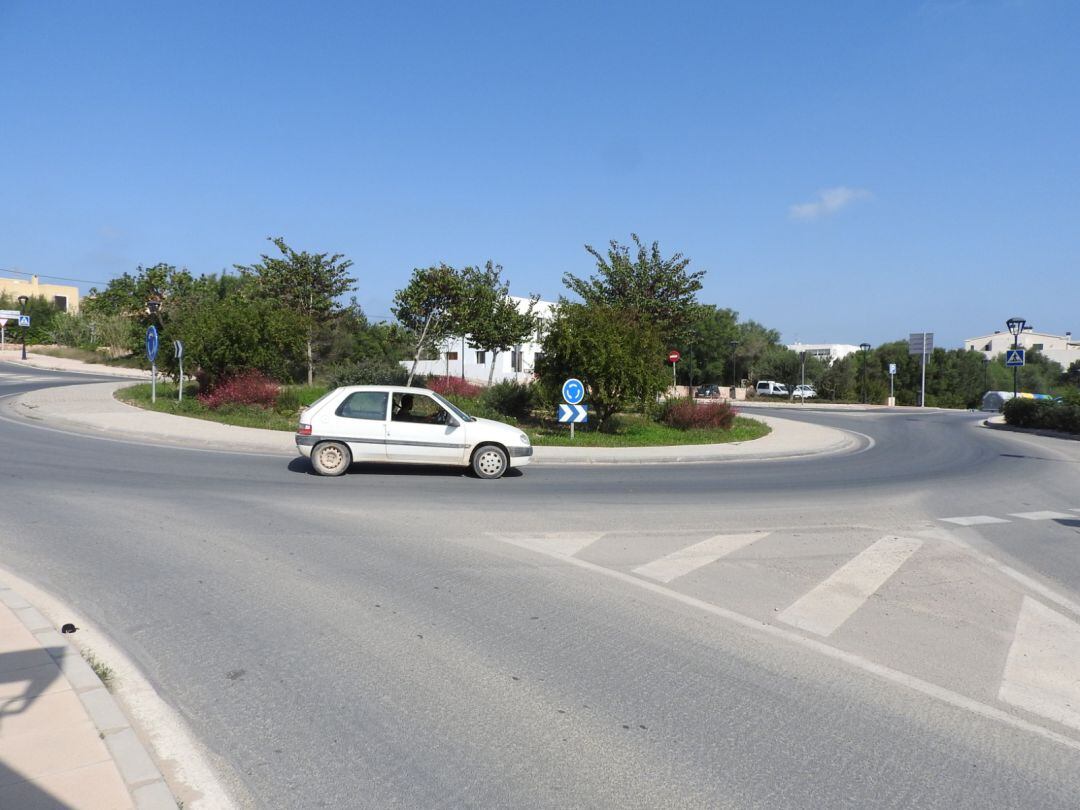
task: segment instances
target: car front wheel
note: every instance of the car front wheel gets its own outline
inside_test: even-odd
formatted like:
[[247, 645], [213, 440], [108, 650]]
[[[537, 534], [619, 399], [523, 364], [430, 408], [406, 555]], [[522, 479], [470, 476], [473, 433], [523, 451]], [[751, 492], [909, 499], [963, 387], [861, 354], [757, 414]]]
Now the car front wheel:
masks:
[[318, 445], [314, 450], [311, 456], [312, 465], [318, 474], [326, 476], [340, 476], [347, 471], [352, 462], [351, 453], [345, 444], [338, 442], [325, 442]]
[[471, 465], [474, 472], [478, 477], [485, 479], [498, 479], [504, 474], [509, 465], [509, 460], [506, 451], [495, 445], [483, 445], [474, 452]]

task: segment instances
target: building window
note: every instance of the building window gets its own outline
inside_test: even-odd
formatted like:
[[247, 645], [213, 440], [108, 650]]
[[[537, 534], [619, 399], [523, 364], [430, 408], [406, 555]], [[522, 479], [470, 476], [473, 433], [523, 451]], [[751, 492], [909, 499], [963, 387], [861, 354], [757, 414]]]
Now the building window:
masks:
[[476, 351], [476, 363], [480, 365], [486, 365], [486, 351]]
[[458, 352], [454, 351], [452, 352], [447, 352], [446, 357], [449, 360], [458, 360]]
[[54, 304], [57, 309], [62, 312], [68, 312], [68, 300], [67, 296], [57, 295], [54, 298]]
[[1034, 343], [1031, 347], [1032, 350], [1036, 350], [1040, 351], [1044, 349], [1044, 344], [1042, 343]]
[[983, 351], [992, 351], [992, 342], [988, 342], [983, 348]]

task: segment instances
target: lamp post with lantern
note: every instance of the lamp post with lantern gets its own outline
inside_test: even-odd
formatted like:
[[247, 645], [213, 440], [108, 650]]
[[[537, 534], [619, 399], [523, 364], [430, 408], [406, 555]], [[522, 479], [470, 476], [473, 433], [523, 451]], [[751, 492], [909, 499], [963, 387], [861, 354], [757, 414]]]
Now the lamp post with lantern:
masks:
[[[1019, 348], [1019, 335], [1027, 328], [1026, 319], [1019, 317], [1008, 318], [1006, 322], [1007, 328], [1014, 338], [1013, 349]], [[1014, 374], [1014, 385], [1013, 398], [1015, 399], [1018, 394], [1018, 367], [1014, 366], [1013, 370]]]

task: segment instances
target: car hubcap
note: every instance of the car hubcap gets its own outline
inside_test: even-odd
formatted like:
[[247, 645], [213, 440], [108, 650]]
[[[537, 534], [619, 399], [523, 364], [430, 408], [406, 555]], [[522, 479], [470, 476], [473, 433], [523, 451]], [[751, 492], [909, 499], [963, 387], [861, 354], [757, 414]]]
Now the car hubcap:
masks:
[[320, 453], [320, 460], [325, 469], [332, 470], [337, 469], [342, 463], [343, 459], [343, 455], [339, 449], [335, 447], [329, 447], [323, 449]]
[[481, 454], [478, 460], [478, 466], [483, 473], [487, 475], [493, 475], [501, 472], [503, 465], [503, 461], [501, 455], [494, 451], [488, 451]]

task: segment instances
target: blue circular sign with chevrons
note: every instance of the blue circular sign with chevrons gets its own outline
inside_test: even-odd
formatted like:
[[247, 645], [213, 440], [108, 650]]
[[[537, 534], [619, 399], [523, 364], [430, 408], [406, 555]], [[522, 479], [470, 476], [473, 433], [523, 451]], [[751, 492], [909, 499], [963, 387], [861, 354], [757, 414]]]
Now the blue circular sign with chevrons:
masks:
[[582, 402], [585, 394], [584, 386], [581, 381], [575, 378], [570, 378], [563, 383], [562, 390], [562, 395], [565, 401], [571, 405], [576, 405]]

